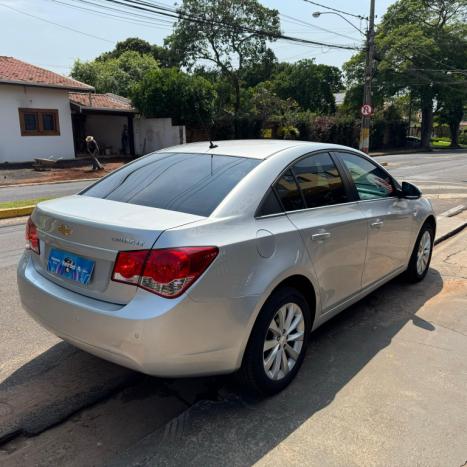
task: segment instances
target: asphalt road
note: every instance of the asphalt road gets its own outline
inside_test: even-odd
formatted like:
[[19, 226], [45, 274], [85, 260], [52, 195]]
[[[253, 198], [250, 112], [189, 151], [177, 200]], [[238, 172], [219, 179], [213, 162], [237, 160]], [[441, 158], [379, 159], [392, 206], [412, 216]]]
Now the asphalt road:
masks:
[[17, 200], [30, 199], [45, 197], [60, 197], [75, 194], [93, 182], [85, 181], [83, 182], [74, 182], [50, 184], [22, 186], [18, 187], [0, 187], [0, 202]]
[[431, 200], [436, 214], [439, 214], [461, 204], [467, 205], [467, 151], [438, 152], [406, 154], [382, 156], [377, 158], [378, 162], [387, 164], [387, 168], [394, 177], [400, 181], [407, 181], [415, 184], [422, 190], [423, 194]]

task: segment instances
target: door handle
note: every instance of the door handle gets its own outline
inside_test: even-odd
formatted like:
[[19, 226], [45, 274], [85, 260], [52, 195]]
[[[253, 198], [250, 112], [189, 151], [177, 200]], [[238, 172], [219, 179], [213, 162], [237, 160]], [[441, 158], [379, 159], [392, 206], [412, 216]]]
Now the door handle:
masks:
[[328, 239], [331, 237], [331, 233], [329, 232], [320, 232], [322, 233], [317, 233], [312, 235], [311, 238], [314, 241], [323, 241]]
[[371, 228], [376, 229], [378, 229], [382, 227], [384, 223], [382, 220], [376, 220], [376, 221], [370, 224]]

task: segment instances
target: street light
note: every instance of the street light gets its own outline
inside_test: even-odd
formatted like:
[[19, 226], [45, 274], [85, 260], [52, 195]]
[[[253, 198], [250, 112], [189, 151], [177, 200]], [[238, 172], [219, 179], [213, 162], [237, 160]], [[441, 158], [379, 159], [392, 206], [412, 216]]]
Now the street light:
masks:
[[341, 14], [335, 11], [327, 11], [323, 12], [317, 11], [312, 14], [313, 18], [318, 18], [324, 14], [333, 14], [338, 16], [343, 19], [360, 33], [366, 37], [366, 58], [364, 86], [363, 104], [361, 108], [362, 120], [359, 147], [361, 151], [368, 153], [370, 140], [369, 141], [370, 132], [371, 116], [373, 112], [372, 101], [372, 82], [374, 67], [375, 43], [374, 44], [375, 30], [374, 24], [375, 16], [375, 0], [370, 0], [370, 14], [368, 20], [368, 29], [366, 34]]
[[344, 16], [336, 12], [331, 12], [333, 11], [326, 12], [316, 11], [311, 15], [315, 18], [319, 18], [321, 15], [328, 14], [333, 14], [337, 16], [338, 16], [344, 20], [360, 33], [360, 34], [365, 35], [365, 33], [360, 29], [356, 26]]

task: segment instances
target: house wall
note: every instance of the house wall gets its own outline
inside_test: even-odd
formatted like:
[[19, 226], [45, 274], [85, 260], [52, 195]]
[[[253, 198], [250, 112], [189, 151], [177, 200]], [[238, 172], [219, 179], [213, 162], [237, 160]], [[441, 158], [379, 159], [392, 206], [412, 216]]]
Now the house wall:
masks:
[[[67, 90], [0, 84], [0, 163], [7, 162], [27, 162], [39, 157], [57, 156], [67, 159], [75, 157], [73, 139], [70, 104]], [[57, 109], [58, 113], [60, 135], [52, 136], [21, 136], [18, 108]]]
[[124, 116], [105, 114], [88, 114], [86, 117], [85, 128], [86, 136], [93, 135], [102, 151], [106, 146], [111, 148], [111, 154], [120, 154], [121, 150], [121, 137], [124, 125], [128, 125], [128, 117]]
[[134, 119], [135, 147], [136, 154], [143, 155], [163, 148], [186, 143], [186, 135], [185, 126], [173, 126], [171, 118], [151, 118], [139, 117]]

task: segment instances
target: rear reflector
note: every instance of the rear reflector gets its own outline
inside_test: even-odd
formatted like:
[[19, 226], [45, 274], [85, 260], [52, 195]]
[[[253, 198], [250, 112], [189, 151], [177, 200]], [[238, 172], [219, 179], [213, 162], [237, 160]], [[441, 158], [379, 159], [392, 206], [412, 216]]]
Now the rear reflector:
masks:
[[26, 240], [26, 249], [31, 250], [38, 254], [40, 254], [39, 238], [38, 237], [36, 225], [35, 225], [32, 220], [29, 216], [26, 226], [25, 236]]
[[163, 297], [170, 298], [178, 297], [194, 283], [218, 255], [218, 247], [185, 247], [179, 248], [130, 251], [119, 252], [115, 263], [112, 280], [138, 286]]

